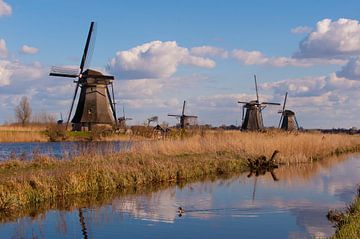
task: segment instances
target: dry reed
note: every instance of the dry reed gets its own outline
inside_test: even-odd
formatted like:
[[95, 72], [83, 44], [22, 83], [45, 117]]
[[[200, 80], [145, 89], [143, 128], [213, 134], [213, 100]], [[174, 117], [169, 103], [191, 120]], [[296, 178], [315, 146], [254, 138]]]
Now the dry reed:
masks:
[[281, 163], [294, 163], [307, 162], [329, 156], [333, 154], [339, 154], [345, 151], [357, 151], [360, 146], [360, 138], [358, 135], [332, 134], [327, 135], [318, 133], [302, 133], [296, 134], [292, 133], [274, 132], [265, 133], [249, 132], [245, 133], [236, 131], [214, 132], [209, 132], [198, 135], [182, 140], [178, 139], [162, 141], [149, 141], [138, 143], [133, 148], [133, 152], [148, 155], [156, 155], [160, 154], [165, 155], [189, 154], [198, 153], [231, 152], [250, 158], [257, 157], [261, 155], [265, 155], [270, 156], [275, 149], [280, 151], [280, 156], [276, 160]]
[[280, 150], [280, 155], [276, 160], [281, 163], [289, 164], [317, 160], [333, 154], [360, 150], [360, 136], [340, 135], [306, 134], [268, 133], [255, 133], [204, 131], [197, 135], [182, 139], [172, 139], [161, 141], [147, 141], [134, 143], [131, 149], [125, 152], [118, 152], [111, 150], [105, 153], [96, 151], [86, 150], [81, 154], [72, 158], [66, 158], [59, 160], [44, 156], [38, 155], [31, 161], [23, 161], [14, 159], [6, 161], [0, 163], [0, 213], [20, 210], [30, 204], [37, 204], [49, 200], [92, 192], [107, 192], [153, 184], [159, 184], [184, 181], [211, 176], [242, 172], [246, 169], [246, 159], [265, 155], [270, 156], [275, 149]]

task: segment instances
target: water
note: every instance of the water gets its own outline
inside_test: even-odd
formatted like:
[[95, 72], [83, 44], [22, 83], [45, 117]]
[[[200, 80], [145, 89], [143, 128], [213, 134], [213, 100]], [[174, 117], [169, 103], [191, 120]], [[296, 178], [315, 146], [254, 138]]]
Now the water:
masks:
[[[79, 201], [61, 210], [51, 210], [32, 217], [24, 217], [11, 222], [0, 224], [0, 238], [182, 238], [301, 238], [326, 237], [334, 233], [334, 229], [326, 218], [327, 211], [334, 208], [341, 209], [352, 200], [356, 189], [356, 184], [360, 182], [360, 156], [347, 156], [342, 158], [331, 158], [320, 163], [306, 164], [295, 167], [283, 167], [275, 171], [278, 181], [274, 181], [269, 173], [263, 176], [247, 178], [247, 174], [241, 175], [227, 179], [222, 179], [188, 184], [183, 187], [170, 187], [152, 192], [118, 196], [99, 206], [94, 206], [78, 209]], [[179, 205], [185, 209], [185, 213], [180, 217], [177, 212]]]
[[80, 153], [85, 149], [100, 151], [105, 151], [112, 150], [117, 151], [126, 149], [130, 147], [131, 143], [123, 141], [116, 141], [114, 142], [45, 142], [23, 143], [0, 143], [0, 160], [9, 159], [7, 158], [15, 157], [25, 159], [31, 159], [34, 155], [39, 154], [52, 156], [60, 159], [63, 155], [75, 155]]

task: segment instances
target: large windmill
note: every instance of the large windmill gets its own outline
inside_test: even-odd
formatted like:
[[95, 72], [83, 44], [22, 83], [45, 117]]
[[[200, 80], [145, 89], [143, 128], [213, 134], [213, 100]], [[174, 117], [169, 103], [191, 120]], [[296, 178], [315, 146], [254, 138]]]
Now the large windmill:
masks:
[[168, 114], [168, 116], [175, 117], [179, 119], [180, 123], [180, 128], [183, 129], [189, 125], [190, 125], [190, 120], [193, 119], [197, 119], [197, 116], [191, 115], [185, 115], [185, 111], [186, 101], [184, 101], [183, 104], [182, 112], [181, 115]]
[[288, 92], [286, 92], [285, 96], [282, 110], [277, 113], [281, 113], [281, 117], [279, 122], [279, 126], [278, 127], [284, 130], [289, 131], [295, 131], [299, 129], [299, 126], [294, 112], [286, 109], [286, 104], [287, 100]]
[[260, 130], [264, 129], [264, 127], [262, 115], [262, 110], [266, 108], [267, 105], [280, 105], [279, 103], [263, 102], [260, 103], [259, 98], [257, 82], [256, 75], [254, 75], [255, 84], [256, 96], [256, 100], [250, 101], [248, 102], [238, 101], [238, 103], [243, 104], [242, 111], [242, 124], [241, 129], [244, 130]]
[[[72, 78], [77, 78], [73, 81], [76, 85], [75, 90], [70, 109], [66, 124], [66, 128], [68, 127], [74, 104], [79, 89], [80, 87], [80, 93], [75, 113], [71, 121], [73, 125], [73, 130], [91, 130], [92, 127], [98, 125], [107, 126], [111, 126], [113, 127], [117, 125], [114, 94], [113, 85], [114, 76], [104, 75], [101, 72], [90, 69], [83, 70], [89, 64], [89, 57], [92, 53], [94, 40], [93, 34], [94, 30], [94, 22], [91, 23], [84, 50], [79, 69], [75, 71], [70, 69], [56, 67], [52, 67], [50, 74], [52, 76]], [[109, 86], [111, 86], [111, 95], [110, 93]]]

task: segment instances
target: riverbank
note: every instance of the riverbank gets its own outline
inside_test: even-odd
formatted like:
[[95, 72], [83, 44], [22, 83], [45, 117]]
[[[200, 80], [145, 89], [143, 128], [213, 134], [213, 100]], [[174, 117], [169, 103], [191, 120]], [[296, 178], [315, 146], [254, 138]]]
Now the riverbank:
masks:
[[344, 213], [340, 213], [337, 223], [336, 227], [337, 229], [335, 235], [331, 238], [336, 239], [355, 239], [360, 238], [360, 185], [358, 189], [357, 195], [353, 202], [349, 205]]
[[43, 155], [36, 155], [32, 161], [23, 161], [16, 159], [0, 162], [0, 213], [9, 214], [26, 207], [30, 204], [34, 205], [50, 200], [89, 193], [109, 192], [154, 184], [158, 185], [199, 179], [209, 176], [216, 176], [247, 171], [246, 159], [265, 155], [269, 158], [275, 149], [281, 151], [275, 161], [281, 164], [290, 164], [310, 162], [326, 158], [331, 155], [359, 151], [360, 140], [359, 136], [341, 135], [303, 134], [273, 133], [210, 132], [201, 134], [182, 139], [139, 142], [126, 152], [119, 152], [109, 149], [107, 153], [98, 154], [95, 150], [87, 149], [79, 155], [72, 158], [65, 158], [59, 160]]
[[66, 131], [64, 126], [53, 125], [47, 126], [48, 125], [43, 125], [15, 126], [6, 126], [2, 125], [0, 128], [0, 143], [13, 143], [36, 142], [69, 141], [73, 142], [86, 141], [123, 141], [136, 140], [143, 139], [143, 137], [136, 136], [123, 134], [119, 134], [115, 133], [107, 135], [101, 135], [101, 132], [80, 132]]

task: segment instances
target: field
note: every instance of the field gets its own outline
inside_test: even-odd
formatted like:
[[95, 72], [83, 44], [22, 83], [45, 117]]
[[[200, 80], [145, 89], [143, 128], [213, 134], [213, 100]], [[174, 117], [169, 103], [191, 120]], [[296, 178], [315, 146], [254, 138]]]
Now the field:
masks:
[[254, 159], [262, 155], [270, 157], [274, 150], [279, 150], [280, 154], [274, 159], [280, 164], [291, 164], [311, 162], [315, 160], [323, 160], [332, 155], [360, 151], [360, 137], [356, 135], [325, 135], [317, 133], [306, 133], [292, 134], [279, 132], [259, 133], [250, 133], [219, 131], [205, 131], [183, 138], [176, 138], [165, 140], [136, 142], [131, 149], [125, 152], [117, 152], [109, 147], [108, 152], [100, 154], [86, 148], [80, 156], [59, 160], [40, 155], [34, 155], [34, 161], [22, 161], [18, 159], [12, 159], [0, 163], [0, 214], [7, 215], [31, 205], [36, 205], [45, 201], [52, 201], [70, 196], [90, 193], [113, 192], [151, 185], [158, 185], [183, 182], [213, 176], [225, 175], [247, 171], [247, 158]]

